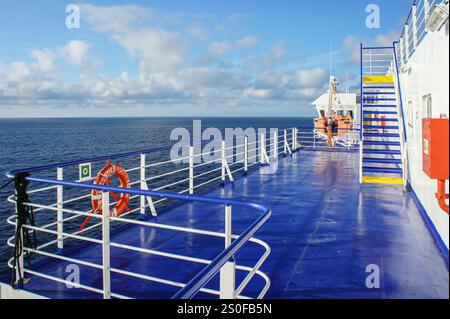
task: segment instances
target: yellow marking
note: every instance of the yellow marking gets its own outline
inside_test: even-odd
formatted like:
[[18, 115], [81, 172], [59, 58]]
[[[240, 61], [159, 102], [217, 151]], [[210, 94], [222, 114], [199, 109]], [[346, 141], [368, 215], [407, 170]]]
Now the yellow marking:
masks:
[[404, 181], [403, 178], [397, 178], [381, 177], [367, 176], [363, 176], [362, 181], [364, 182], [362, 183], [372, 184], [376, 184], [395, 185], [404, 185]]
[[[23, 284], [27, 284], [30, 280], [30, 278], [24, 277], [23, 280]], [[15, 280], [14, 285], [17, 285], [18, 283], [18, 281], [16, 281]]]
[[363, 82], [366, 83], [389, 83], [393, 84], [394, 82], [393, 76], [364, 76], [363, 78]]

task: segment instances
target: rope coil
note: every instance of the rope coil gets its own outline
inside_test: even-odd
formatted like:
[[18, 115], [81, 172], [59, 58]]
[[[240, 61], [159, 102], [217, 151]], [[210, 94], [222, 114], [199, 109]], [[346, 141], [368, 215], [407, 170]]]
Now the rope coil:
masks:
[[[11, 181], [14, 181], [16, 196], [16, 210], [17, 216], [15, 237], [15, 242], [13, 252], [12, 287], [16, 289], [22, 288], [24, 279], [23, 276], [23, 266], [20, 260], [23, 256], [24, 252], [22, 248], [27, 247], [36, 249], [36, 232], [25, 228], [22, 226], [27, 225], [35, 226], [35, 222], [33, 208], [24, 204], [30, 203], [27, 191], [27, 187], [29, 183], [26, 178], [30, 175], [27, 173], [20, 173]], [[26, 252], [25, 256], [29, 266], [31, 268], [31, 252]]]

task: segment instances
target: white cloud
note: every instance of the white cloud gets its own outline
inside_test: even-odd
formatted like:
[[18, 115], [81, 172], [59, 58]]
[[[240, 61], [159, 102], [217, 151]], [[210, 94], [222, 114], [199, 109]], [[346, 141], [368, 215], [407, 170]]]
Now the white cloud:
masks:
[[216, 57], [220, 56], [226, 53], [231, 50], [232, 44], [228, 41], [222, 41], [220, 42], [212, 42], [209, 46], [209, 53], [212, 55]]
[[208, 36], [208, 35], [207, 31], [203, 28], [196, 26], [191, 26], [187, 28], [187, 33], [197, 39], [204, 41], [207, 40]]
[[253, 82], [252, 86], [246, 89], [245, 92], [246, 97], [261, 100], [295, 101], [308, 102], [322, 93], [326, 79], [327, 74], [323, 69], [317, 68], [318, 69], [302, 70], [296, 73], [292, 71], [279, 69], [269, 71], [265, 71], [259, 74]]
[[19, 82], [27, 80], [31, 75], [32, 71], [31, 67], [27, 64], [23, 62], [12, 62], [14, 63], [4, 65], [0, 64], [0, 74], [2, 79], [7, 82]]
[[255, 36], [246, 36], [242, 38], [241, 38], [236, 41], [236, 45], [238, 48], [242, 48], [246, 49], [250, 48], [254, 46], [258, 43], [258, 38]]
[[[252, 35], [236, 36], [237, 31], [219, 35], [230, 40], [201, 43], [204, 48], [203, 63], [200, 67], [195, 59], [198, 47], [189, 52], [190, 44], [198, 44], [197, 40], [206, 41], [218, 32], [214, 27], [218, 20], [224, 24], [239, 21], [248, 16], [236, 15], [220, 19], [206, 15], [197, 21], [195, 16], [182, 13], [165, 16], [151, 9], [137, 6], [107, 6], [81, 5], [82, 25], [113, 41], [116, 45], [125, 50], [139, 67], [137, 74], [130, 70], [124, 70], [113, 76], [101, 75], [101, 72], [85, 72], [95, 61], [93, 46], [84, 40], [74, 40], [51, 50], [35, 50], [30, 53], [34, 59], [31, 63], [19, 62], [0, 64], [0, 106], [29, 105], [81, 106], [94, 108], [111, 107], [133, 107], [152, 108], [170, 105], [182, 105], [187, 112], [189, 106], [200, 107], [213, 112], [212, 105], [237, 106], [287, 105], [290, 101], [297, 105], [319, 93], [323, 86], [321, 80], [325, 72], [319, 68], [297, 72], [297, 68], [284, 64], [285, 43], [276, 43], [264, 53], [246, 59], [247, 50], [258, 44], [258, 38]], [[64, 74], [58, 59], [63, 59], [79, 68], [80, 82], [70, 82], [60, 78]], [[226, 58], [242, 54], [239, 60]], [[242, 68], [242, 63], [252, 69]], [[211, 28], [204, 27], [207, 22]]]
[[143, 22], [152, 23], [153, 14], [149, 9], [135, 6], [115, 6], [109, 7], [89, 5], [82, 5], [81, 8], [83, 17], [89, 25], [94, 31], [105, 33], [109, 37], [127, 50], [131, 55], [139, 60], [141, 71], [150, 72], [156, 70], [172, 68], [181, 64], [184, 60], [184, 53], [187, 46], [180, 33], [165, 30], [159, 27], [141, 26]]
[[245, 93], [246, 97], [250, 98], [259, 99], [268, 99], [272, 97], [273, 95], [273, 94], [272, 90], [268, 89], [260, 89], [250, 88], [246, 90], [245, 89]]
[[252, 69], [258, 69], [272, 67], [280, 63], [284, 57], [285, 51], [285, 44], [281, 42], [278, 42], [270, 48], [269, 52], [260, 56], [247, 58], [245, 63], [245, 67]]
[[343, 55], [348, 57], [348, 62], [355, 65], [359, 65], [360, 61], [360, 45], [362, 42], [366, 46], [392, 46], [394, 41], [398, 40], [399, 36], [397, 31], [392, 31], [385, 34], [380, 34], [374, 37], [375, 38], [362, 39], [356, 36], [352, 35], [347, 36], [344, 40], [342, 46], [342, 51]]
[[48, 50], [32, 50], [31, 55], [36, 61], [34, 65], [36, 68], [44, 72], [49, 72], [53, 70], [54, 68], [54, 64], [56, 56], [54, 53]]
[[325, 81], [326, 81], [327, 73], [324, 69], [320, 68], [313, 68], [315, 69], [307, 70], [302, 70], [298, 72], [298, 76], [299, 84], [301, 87], [305, 87], [309, 88], [314, 87], [321, 87], [323, 86]]
[[87, 58], [91, 45], [84, 41], [77, 40], [73, 40], [64, 46], [60, 48], [59, 52], [68, 62], [78, 67], [81, 67], [85, 65], [87, 61]]
[[215, 62], [222, 56], [228, 52], [232, 50], [232, 43], [229, 41], [214, 41], [214, 42], [209, 43], [207, 52], [200, 57], [197, 62], [200, 64], [209, 64]]

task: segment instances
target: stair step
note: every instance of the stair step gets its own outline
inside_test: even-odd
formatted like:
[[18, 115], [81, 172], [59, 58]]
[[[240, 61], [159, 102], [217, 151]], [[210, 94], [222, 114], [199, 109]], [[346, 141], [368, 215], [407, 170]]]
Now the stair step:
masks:
[[397, 133], [364, 133], [363, 136], [366, 137], [380, 137], [393, 138], [397, 138], [401, 136]]
[[364, 146], [365, 145], [372, 146], [401, 146], [400, 142], [386, 141], [363, 141]]
[[399, 159], [392, 159], [382, 158], [384, 159], [376, 158], [363, 158], [363, 162], [366, 163], [386, 164], [402, 164], [402, 161]]
[[380, 92], [364, 92], [363, 90], [363, 95], [395, 95], [395, 92], [382, 92], [384, 91]]
[[368, 83], [374, 83], [378, 84], [383, 83], [392, 84], [394, 83], [394, 79], [393, 76], [376, 76], [372, 75], [370, 76], [363, 76], [362, 82], [367, 84]]
[[363, 92], [364, 90], [365, 89], [395, 89], [395, 86], [368, 86], [366, 83], [363, 87]]
[[364, 154], [381, 155], [401, 155], [401, 151], [399, 150], [386, 150], [368, 149], [364, 149], [363, 152]]
[[397, 130], [400, 128], [397, 126], [381, 126], [375, 125], [377, 126], [373, 125], [365, 125], [364, 128], [371, 129], [384, 129]]
[[363, 167], [363, 173], [379, 173], [398, 174], [403, 174], [403, 170], [400, 168], [394, 168], [376, 167]]
[[398, 119], [392, 118], [363, 118], [363, 122], [398, 122]]
[[404, 185], [404, 181], [403, 178], [393, 178], [387, 177], [367, 176], [363, 176], [362, 178], [362, 182], [368, 184], [375, 184], [394, 185]]
[[363, 111], [364, 114], [368, 114], [379, 115], [377, 114], [384, 115], [397, 115], [397, 112], [393, 111]]
[[396, 101], [396, 99], [394, 98], [363, 98], [363, 101], [366, 102], [370, 102], [387, 101]]
[[397, 108], [397, 105], [385, 104], [364, 104], [363, 107], [368, 108]]

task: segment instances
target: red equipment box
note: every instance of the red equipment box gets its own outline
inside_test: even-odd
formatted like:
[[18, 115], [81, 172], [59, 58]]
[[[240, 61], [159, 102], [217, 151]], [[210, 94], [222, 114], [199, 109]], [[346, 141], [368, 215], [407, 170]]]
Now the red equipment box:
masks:
[[449, 119], [423, 119], [422, 127], [423, 135], [423, 170], [431, 179], [448, 180], [449, 178]]

